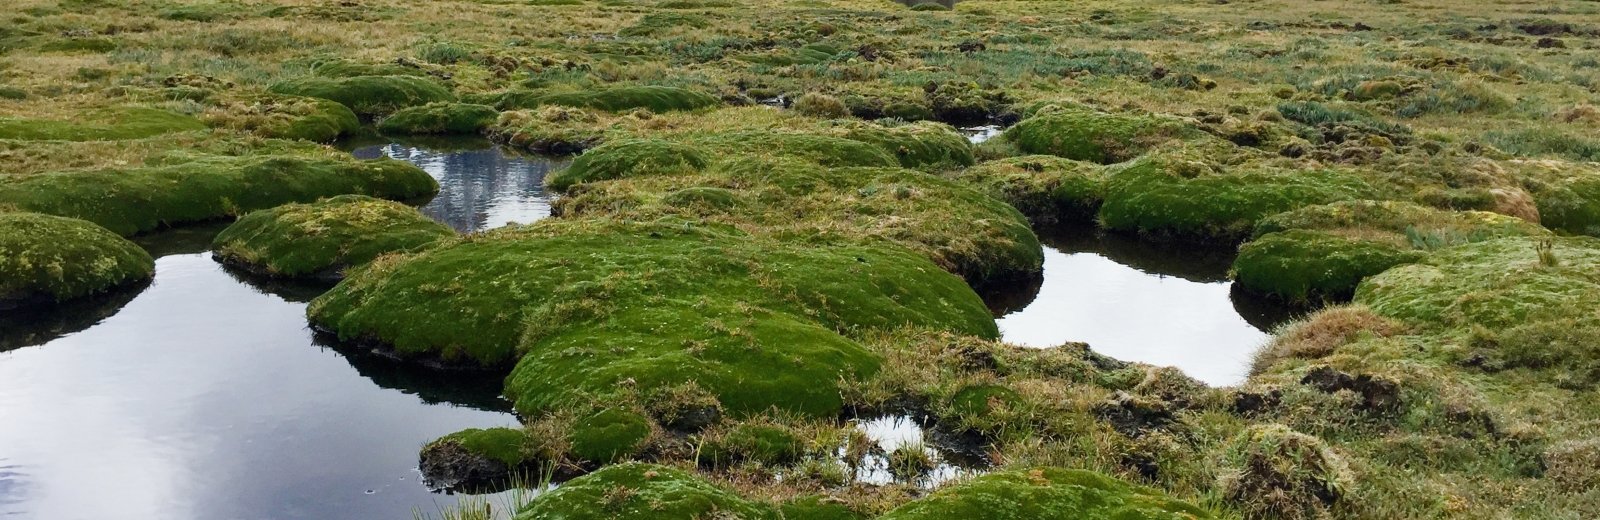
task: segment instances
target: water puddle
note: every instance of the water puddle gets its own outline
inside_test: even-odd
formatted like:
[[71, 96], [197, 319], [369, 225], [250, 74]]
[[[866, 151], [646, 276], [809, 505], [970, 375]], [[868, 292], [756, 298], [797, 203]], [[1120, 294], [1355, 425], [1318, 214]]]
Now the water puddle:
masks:
[[1234, 254], [1231, 249], [1201, 249], [1153, 243], [1085, 228], [1040, 231], [1045, 247], [1044, 278], [1036, 286], [987, 297], [1006, 341], [1041, 348], [1074, 341], [1087, 342], [1093, 350], [1117, 359], [1177, 367], [1194, 378], [1214, 386], [1234, 385], [1245, 379], [1251, 357], [1275, 326], [1291, 318], [1294, 312], [1234, 290], [1226, 275]]
[[[429, 491], [416, 468], [418, 448], [436, 437], [466, 428], [517, 425], [495, 376], [441, 376], [338, 347], [307, 329], [304, 305], [328, 287], [257, 279], [225, 270], [207, 252], [211, 240], [224, 224], [174, 229], [135, 240], [157, 257], [155, 282], [46, 312], [5, 314], [0, 326], [0, 518], [275, 518], [409, 518], [414, 510], [433, 514], [462, 500], [499, 504], [498, 496], [450, 496]], [[440, 180], [442, 191], [422, 211], [464, 232], [547, 217], [550, 199], [542, 191], [543, 174], [561, 166], [555, 161], [504, 153], [481, 142], [371, 145], [354, 150], [357, 156], [385, 155], [414, 162]]]
[[[902, 415], [888, 415], [874, 418], [853, 420], [855, 427], [866, 435], [876, 445], [874, 450], [865, 455], [858, 466], [853, 468], [855, 482], [880, 485], [900, 481], [907, 481], [927, 489], [935, 488], [949, 480], [982, 474], [989, 463], [976, 453], [966, 453], [951, 446], [950, 440], [942, 438], [927, 425], [910, 416]], [[919, 451], [929, 465], [926, 471], [918, 475], [898, 475], [891, 467], [890, 454], [903, 449]]]
[[509, 223], [527, 223], [549, 216], [552, 196], [544, 191], [543, 180], [548, 173], [565, 168], [571, 159], [523, 155], [507, 151], [481, 138], [466, 138], [363, 146], [354, 148], [351, 153], [359, 158], [371, 159], [385, 156], [410, 162], [420, 167], [438, 180], [441, 186], [440, 194], [420, 208], [423, 213], [450, 226], [462, 233], [503, 226]]
[[965, 127], [957, 129], [973, 144], [980, 144], [994, 137], [999, 135], [1004, 131], [1004, 127], [994, 124], [977, 126]]

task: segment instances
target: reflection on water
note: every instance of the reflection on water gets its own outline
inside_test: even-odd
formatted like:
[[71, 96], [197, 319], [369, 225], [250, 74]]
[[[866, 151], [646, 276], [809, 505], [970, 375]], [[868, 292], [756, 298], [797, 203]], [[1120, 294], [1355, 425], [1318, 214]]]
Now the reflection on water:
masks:
[[1234, 254], [1231, 249], [1209, 249], [1161, 244], [1081, 228], [1040, 232], [1045, 245], [1044, 278], [1037, 287], [991, 297], [991, 305], [1003, 314], [997, 321], [1007, 342], [1044, 348], [1072, 341], [1087, 342], [1095, 351], [1118, 359], [1178, 367], [1191, 376], [1214, 386], [1238, 384], [1247, 376], [1250, 357], [1268, 336], [1267, 330], [1288, 319], [1292, 312], [1244, 295], [1235, 295], [1226, 275]]
[[992, 138], [1001, 134], [1004, 130], [1000, 125], [991, 124], [988, 125], [964, 127], [957, 129], [973, 144], [980, 144]]
[[317, 346], [305, 325], [304, 305], [256, 290], [229, 275], [205, 253], [167, 255], [157, 260], [156, 282], [114, 315], [83, 331], [34, 347], [0, 353], [0, 448], [0, 457], [0, 516], [46, 519], [93, 518], [405, 518], [414, 506], [430, 510], [455, 498], [429, 494], [416, 471], [416, 448], [432, 438], [464, 428], [517, 424], [510, 414], [444, 404], [389, 389], [362, 376], [339, 353]]
[[898, 480], [891, 472], [887, 455], [903, 447], [922, 450], [935, 465], [926, 475], [914, 480], [915, 484], [931, 489], [953, 479], [982, 473], [986, 462], [953, 449], [943, 448], [944, 440], [937, 437], [934, 431], [910, 416], [902, 415], [887, 415], [874, 418], [864, 418], [853, 421], [856, 427], [875, 443], [877, 450], [865, 456], [860, 467], [854, 468], [855, 481], [871, 484], [887, 484]]
[[[461, 498], [429, 492], [417, 471], [417, 451], [424, 442], [465, 428], [516, 425], [496, 376], [465, 374], [442, 376], [401, 366], [353, 348], [331, 346], [306, 328], [305, 303], [328, 288], [324, 285], [269, 281], [228, 271], [208, 257], [209, 242], [226, 224], [173, 229], [134, 240], [157, 257], [155, 281], [141, 291], [135, 288], [25, 316], [10, 312], [0, 322], [0, 517], [28, 519], [123, 518], [202, 519], [225, 518], [409, 518], [414, 509], [434, 513]], [[515, 221], [530, 222], [549, 215], [541, 181], [552, 163], [502, 153], [481, 143], [462, 149], [391, 145], [363, 148], [357, 155], [388, 155], [415, 162], [441, 181], [442, 193], [423, 210], [464, 232]]]
[[466, 141], [451, 141], [452, 147], [443, 149], [398, 143], [366, 146], [354, 149], [352, 153], [358, 158], [369, 159], [385, 156], [410, 162], [420, 167], [440, 182], [440, 194], [420, 209], [424, 213], [462, 232], [499, 227], [513, 222], [528, 223], [549, 215], [551, 197], [544, 191], [543, 180], [549, 172], [564, 168], [569, 159], [523, 155], [507, 152], [483, 139]]

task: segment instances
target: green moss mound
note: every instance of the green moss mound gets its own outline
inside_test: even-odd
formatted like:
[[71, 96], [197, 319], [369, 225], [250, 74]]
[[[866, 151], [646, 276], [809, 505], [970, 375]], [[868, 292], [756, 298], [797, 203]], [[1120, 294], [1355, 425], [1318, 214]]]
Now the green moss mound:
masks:
[[1600, 307], [1600, 240], [1588, 237], [1525, 237], [1490, 240], [1442, 250], [1415, 264], [1398, 267], [1365, 280], [1357, 289], [1355, 302], [1367, 305], [1379, 315], [1400, 320], [1436, 334], [1452, 336], [1465, 347], [1450, 359], [1454, 364], [1476, 366], [1499, 372], [1518, 368], [1532, 371], [1537, 379], [1566, 390], [1587, 390], [1600, 383], [1600, 354], [1593, 346], [1600, 342], [1600, 319], [1593, 310]]
[[1398, 201], [1352, 200], [1305, 207], [1270, 216], [1259, 221], [1254, 230], [1255, 236], [1295, 229], [1381, 233], [1407, 236], [1417, 247], [1436, 248], [1500, 237], [1540, 235], [1549, 233], [1538, 225], [1513, 217], [1482, 211], [1449, 211]]
[[742, 156], [766, 159], [786, 158], [802, 160], [828, 167], [895, 167], [902, 163], [886, 149], [873, 144], [843, 137], [802, 133], [746, 132], [727, 132], [703, 136], [693, 139], [696, 144], [708, 150], [721, 150], [738, 151]]
[[624, 409], [608, 408], [585, 417], [578, 421], [570, 435], [570, 449], [572, 454], [581, 460], [604, 464], [615, 462], [632, 456], [640, 450], [651, 433], [650, 420], [641, 415]]
[[1020, 402], [1020, 396], [1014, 391], [1003, 386], [995, 385], [970, 385], [959, 390], [951, 399], [949, 404], [951, 412], [957, 415], [969, 417], [982, 417], [988, 415], [994, 408], [1010, 406]]
[[659, 113], [675, 111], [690, 111], [715, 106], [721, 103], [715, 96], [691, 89], [663, 86], [615, 86], [593, 90], [562, 92], [515, 91], [501, 96], [496, 106], [501, 109], [528, 109], [546, 105], [557, 105], [617, 112], [638, 109], [645, 109]]
[[1600, 250], [1600, 240], [1584, 237], [1560, 238], [1506, 238], [1464, 245], [1440, 251], [1420, 263], [1392, 269], [1361, 283], [1354, 301], [1367, 305], [1379, 315], [1440, 328], [1480, 325], [1491, 329], [1525, 326], [1534, 322], [1574, 318], [1594, 308], [1594, 302], [1600, 302]]
[[894, 156], [902, 167], [917, 169], [939, 170], [970, 166], [974, 163], [970, 142], [946, 124], [923, 121], [904, 125], [886, 127], [870, 123], [854, 122], [843, 124], [836, 130], [842, 137], [875, 145]]
[[342, 104], [325, 99], [297, 96], [265, 95], [224, 105], [207, 114], [207, 121], [214, 125], [250, 132], [267, 138], [294, 139], [316, 142], [329, 142], [360, 129], [360, 121], [354, 112]]
[[420, 68], [391, 62], [387, 63], [379, 63], [361, 62], [343, 59], [323, 59], [312, 62], [310, 66], [312, 73], [317, 76], [332, 78], [346, 78], [380, 76], [407, 76], [426, 77], [428, 72]]
[[347, 194], [363, 194], [386, 199], [406, 200], [434, 195], [439, 184], [427, 173], [407, 163], [393, 160], [360, 161], [352, 159], [287, 156], [228, 157], [214, 156], [197, 158], [180, 164], [116, 170], [72, 171], [25, 176], [0, 181], [0, 205], [9, 205], [22, 210], [85, 219], [125, 236], [173, 225], [235, 216], [292, 202], [310, 202], [319, 198]]
[[1337, 300], [1349, 298], [1361, 280], [1398, 265], [1415, 262], [1425, 257], [1425, 253], [1389, 241], [1368, 239], [1318, 231], [1295, 230], [1270, 234], [1242, 246], [1233, 266], [1236, 281], [1244, 287], [1293, 301], [1306, 301], [1317, 298]]
[[1016, 208], [1033, 222], [1046, 224], [1089, 221], [1096, 215], [1103, 201], [1106, 179], [1103, 167], [1098, 164], [1045, 155], [1030, 155], [986, 162], [958, 172], [955, 179]]
[[145, 107], [120, 107], [93, 111], [80, 116], [80, 121], [68, 121], [18, 118], [0, 118], [0, 139], [86, 141], [139, 139], [170, 133], [203, 130], [205, 125], [193, 117], [164, 110]]
[[272, 85], [269, 90], [274, 93], [304, 96], [331, 100], [343, 104], [359, 115], [374, 116], [392, 113], [402, 108], [441, 102], [455, 101], [455, 97], [448, 89], [429, 79], [412, 76], [389, 75], [385, 76], [361, 76], [334, 78], [322, 77], [306, 77], [282, 82]]
[[611, 466], [573, 480], [533, 500], [516, 515], [517, 520], [604, 520], [620, 518], [647, 518], [661, 520], [693, 520], [709, 518], [738, 518], [744, 520], [777, 520], [781, 518], [776, 508], [747, 500], [684, 471], [664, 466], [639, 463], [630, 463]]
[[154, 272], [154, 262], [150, 255], [133, 243], [97, 225], [82, 220], [29, 213], [0, 213], [0, 309], [39, 301], [59, 302], [85, 296], [151, 278]]
[[1038, 110], [1035, 115], [1019, 122], [1003, 134], [1020, 149], [1027, 153], [1053, 155], [1069, 159], [1107, 164], [1126, 161], [1153, 149], [1157, 145], [1176, 139], [1195, 136], [1197, 132], [1178, 121], [1155, 116], [1112, 114], [1081, 107], [1052, 105]]
[[1543, 187], [1536, 196], [1540, 222], [1548, 228], [1569, 233], [1593, 236], [1600, 236], [1600, 174], [1592, 173], [1577, 173]]
[[718, 466], [745, 461], [753, 461], [768, 465], [787, 465], [798, 461], [804, 453], [805, 447], [804, 441], [788, 428], [776, 424], [740, 423], [719, 436], [714, 436], [702, 444], [700, 451], [700, 462], [712, 466]]
[[291, 204], [249, 213], [221, 232], [212, 244], [218, 260], [261, 274], [279, 277], [340, 278], [344, 269], [365, 264], [383, 254], [417, 251], [455, 234], [449, 227], [432, 220], [405, 204], [358, 195], [345, 195], [307, 204]]
[[450, 434], [435, 440], [429, 444], [454, 443], [469, 453], [502, 463], [511, 468], [515, 468], [530, 460], [524, 447], [527, 437], [523, 430], [501, 427], [482, 429], [469, 429]]
[[498, 113], [494, 108], [486, 105], [459, 103], [431, 103], [426, 105], [401, 109], [383, 120], [377, 127], [382, 132], [392, 134], [474, 134], [480, 132], [496, 121]]
[[1478, 211], [1459, 212], [1440, 210], [1403, 202], [1362, 200], [1310, 206], [1268, 217], [1255, 225], [1259, 238], [1242, 246], [1233, 266], [1236, 281], [1248, 289], [1293, 301], [1348, 299], [1362, 280], [1398, 265], [1415, 262], [1425, 257], [1429, 250], [1508, 236], [1542, 236], [1550, 233], [1539, 226], [1513, 217]]
[[976, 295], [960, 281], [920, 257], [894, 248], [843, 245], [825, 248], [793, 245], [679, 222], [644, 224], [561, 220], [485, 233], [414, 255], [375, 262], [312, 303], [307, 312], [314, 323], [347, 339], [375, 339], [392, 346], [398, 354], [493, 366], [516, 363], [505, 392], [524, 416], [601, 399], [627, 387], [642, 392], [694, 382], [718, 397], [725, 410], [743, 415], [776, 408], [812, 415], [836, 415], [843, 404], [835, 382], [875, 372], [879, 360], [844, 332], [903, 326], [924, 326], [992, 337], [997, 330]]
[[887, 513], [880, 520], [975, 518], [999, 520], [1094, 518], [1109, 518], [1123, 520], [1184, 520], [1214, 517], [1207, 511], [1152, 490], [1089, 471], [1047, 467], [994, 473], [939, 490], [926, 498], [910, 502]]
[[910, 10], [915, 11], [920, 11], [924, 12], [931, 11], [937, 12], [950, 11], [951, 7], [935, 2], [930, 1], [930, 2], [917, 3], [910, 6]]
[[825, 497], [813, 496], [808, 496], [789, 501], [780, 507], [781, 514], [784, 520], [866, 520], [866, 516], [856, 512], [841, 503], [830, 501]]
[[706, 154], [697, 147], [660, 140], [646, 139], [635, 139], [609, 142], [589, 150], [580, 156], [566, 169], [553, 173], [546, 178], [546, 185], [555, 190], [565, 190], [578, 183], [642, 176], [663, 175], [681, 175], [697, 172], [707, 167], [709, 163]]
[[[950, 180], [901, 168], [825, 168], [798, 157], [768, 157], [763, 154], [728, 160], [699, 175], [641, 178], [587, 185], [556, 203], [558, 214], [649, 220], [667, 216], [705, 218], [758, 233], [776, 236], [839, 238], [852, 241], [890, 241], [927, 256], [941, 267], [976, 284], [1004, 281], [1037, 273], [1043, 262], [1042, 249], [1026, 218], [1007, 205]], [[690, 189], [712, 198], [704, 203], [685, 203], [682, 193]]]
[[1265, 217], [1301, 207], [1344, 200], [1368, 198], [1374, 190], [1360, 176], [1336, 170], [1287, 170], [1256, 162], [1228, 165], [1208, 161], [1191, 150], [1177, 150], [1146, 156], [1113, 169], [1107, 184], [1105, 200], [1098, 215], [1105, 228], [1184, 238], [1239, 241], [1249, 236], [1258, 221]]

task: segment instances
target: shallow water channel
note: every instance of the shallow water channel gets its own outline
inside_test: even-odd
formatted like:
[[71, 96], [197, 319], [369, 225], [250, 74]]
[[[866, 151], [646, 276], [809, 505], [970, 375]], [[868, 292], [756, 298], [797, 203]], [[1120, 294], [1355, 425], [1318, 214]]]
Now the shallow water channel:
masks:
[[[409, 370], [354, 352], [343, 352], [317, 339], [305, 324], [304, 304], [326, 287], [262, 283], [226, 271], [205, 252], [220, 224], [162, 232], [136, 240], [158, 257], [156, 279], [148, 287], [34, 316], [11, 315], [0, 318], [0, 517], [48, 520], [131, 518], [191, 519], [410, 518], [414, 507], [431, 514], [458, 498], [428, 491], [416, 470], [418, 448], [430, 439], [466, 428], [517, 424], [498, 392], [499, 380], [455, 380]], [[353, 152], [365, 158], [383, 154], [414, 162], [439, 179], [444, 190], [422, 210], [463, 232], [548, 216], [541, 178], [556, 162], [508, 154], [480, 145], [440, 153], [403, 145], [364, 147]]]
[[[152, 284], [42, 313], [0, 315], [0, 517], [26, 519], [409, 518], [413, 509], [434, 514], [460, 497], [430, 492], [417, 472], [417, 451], [424, 442], [461, 429], [516, 424], [494, 378], [428, 374], [330, 344], [307, 329], [303, 308], [326, 287], [275, 283], [230, 273], [210, 258], [208, 244], [222, 224], [165, 231], [136, 239], [159, 259]], [[1079, 340], [1112, 357], [1179, 367], [1210, 384], [1233, 384], [1243, 377], [1249, 353], [1284, 313], [1231, 293], [1225, 280], [1228, 252], [1179, 250], [1080, 229], [1043, 233], [1047, 247], [1043, 281], [989, 297], [1006, 340], [1042, 348]], [[387, 156], [415, 163], [439, 180], [443, 190], [422, 211], [464, 233], [547, 217], [550, 201], [541, 180], [562, 161], [510, 154], [477, 140], [346, 146], [358, 158]], [[909, 418], [892, 416], [856, 422], [886, 453], [903, 444], [936, 444]], [[939, 450], [928, 486], [975, 467], [953, 451]], [[855, 473], [862, 482], [888, 482], [886, 462], [878, 455]]]

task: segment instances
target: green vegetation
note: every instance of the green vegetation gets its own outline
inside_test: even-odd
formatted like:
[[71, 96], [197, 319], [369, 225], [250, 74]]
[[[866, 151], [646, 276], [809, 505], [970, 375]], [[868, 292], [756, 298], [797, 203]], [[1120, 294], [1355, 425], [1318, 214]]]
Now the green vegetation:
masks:
[[1105, 174], [1102, 167], [1096, 164], [1042, 155], [1030, 155], [990, 161], [960, 171], [955, 177], [960, 182], [970, 185], [992, 197], [1006, 202], [1020, 211], [1036, 224], [1088, 222], [1097, 214], [1103, 199], [1105, 188]]
[[24, 118], [0, 117], [0, 139], [90, 141], [145, 138], [169, 133], [201, 130], [205, 127], [201, 122], [192, 117], [156, 108], [129, 106], [91, 111], [80, 116], [85, 122]]
[[127, 236], [172, 225], [230, 217], [291, 202], [304, 202], [342, 194], [361, 194], [401, 200], [430, 196], [438, 191], [438, 184], [423, 171], [407, 163], [390, 160], [365, 161], [283, 155], [258, 157], [201, 156], [169, 165], [86, 171], [65, 171], [0, 179], [0, 203], [28, 211], [85, 219]]
[[204, 115], [205, 121], [213, 126], [251, 133], [267, 138], [304, 140], [315, 142], [328, 142], [356, 131], [360, 128], [360, 122], [355, 113], [340, 103], [318, 98], [291, 96], [263, 95], [223, 104], [207, 111]]
[[651, 518], [663, 520], [691, 520], [715, 516], [751, 520], [777, 520], [781, 517], [776, 509], [768, 505], [743, 499], [736, 494], [676, 468], [651, 464], [628, 463], [611, 466], [565, 483], [560, 487], [535, 499], [515, 517], [524, 520], [556, 518], [575, 520], [625, 518]]
[[324, 77], [306, 77], [274, 84], [270, 89], [273, 93], [313, 97], [331, 100], [344, 105], [360, 116], [378, 116], [390, 114], [404, 108], [439, 102], [453, 101], [455, 97], [448, 89], [428, 79], [419, 77], [391, 75], [387, 76], [359, 76], [334, 78]]
[[438, 446], [447, 444], [457, 446], [469, 453], [504, 464], [507, 468], [517, 468], [530, 460], [525, 449], [526, 435], [521, 430], [509, 428], [489, 428], [487, 429], [469, 429], [454, 433], [433, 441], [431, 445]]
[[878, 518], [885, 520], [960, 518], [989, 518], [999, 520], [1046, 518], [1110, 518], [1146, 520], [1211, 518], [1204, 510], [1144, 488], [1088, 471], [1053, 468], [1024, 468], [986, 475], [939, 491], [926, 498], [908, 503]]
[[498, 112], [491, 106], [460, 103], [432, 103], [426, 105], [404, 108], [383, 119], [378, 126], [379, 131], [390, 134], [475, 134], [481, 132], [496, 120]]
[[580, 108], [587, 108], [615, 112], [637, 109], [646, 109], [657, 113], [673, 111], [689, 111], [715, 106], [721, 102], [715, 97], [698, 91], [678, 87], [658, 86], [616, 86], [607, 88], [565, 92], [533, 91], [512, 91], [499, 96], [497, 107], [501, 109], [529, 109], [547, 105], [556, 105]]
[[1311, 519], [1328, 517], [1328, 508], [1340, 500], [1350, 485], [1350, 477], [1343, 461], [1330, 451], [1320, 439], [1299, 433], [1277, 424], [1255, 425], [1240, 434], [1229, 454], [1240, 471], [1224, 477], [1225, 494], [1229, 500], [1239, 503], [1247, 518]]
[[29, 213], [0, 212], [0, 308], [66, 301], [136, 282], [150, 279], [154, 272], [154, 261], [142, 248], [103, 228], [82, 220]]
[[741, 461], [749, 461], [772, 466], [788, 465], [798, 461], [805, 451], [804, 443], [796, 434], [782, 425], [748, 422], [735, 425], [724, 432], [715, 432], [701, 437], [703, 443], [700, 449], [701, 463], [712, 465], [725, 465]]
[[422, 249], [455, 234], [449, 227], [432, 220], [405, 204], [358, 195], [345, 195], [307, 204], [289, 204], [247, 214], [219, 234], [212, 244], [216, 257], [225, 263], [270, 276], [293, 277], [340, 278], [346, 269], [363, 265], [384, 254], [411, 252]]
[[635, 413], [616, 408], [606, 408], [580, 420], [573, 427], [570, 444], [572, 454], [582, 460], [604, 464], [629, 458], [640, 450], [651, 431], [649, 420]]
[[1178, 122], [1154, 116], [1110, 114], [1078, 106], [1049, 105], [1035, 111], [1034, 115], [1022, 121], [1006, 131], [1005, 137], [1014, 142], [1019, 149], [1028, 153], [1054, 155], [1068, 159], [1106, 164], [1122, 162], [1140, 155], [1169, 141], [1197, 133]]
[[[548, 223], [441, 240], [433, 247], [370, 260], [309, 309], [314, 325], [431, 368], [495, 368], [524, 425], [430, 444], [429, 468], [453, 468], [442, 482], [508, 481], [512, 471], [548, 469], [565, 477], [636, 459], [676, 468], [671, 478], [561, 487], [567, 505], [522, 516], [739, 513], [776, 518], [950, 517], [1071, 511], [1083, 516], [1168, 516], [1160, 495], [1203, 508], [1193, 516], [1232, 518], [1600, 518], [1594, 471], [1600, 429], [1596, 254], [1600, 215], [1595, 2], [1494, 3], [1435, 0], [1368, 2], [963, 2], [636, 0], [253, 1], [13, 0], [0, 33], [0, 211], [82, 218], [122, 236], [349, 194], [408, 200], [437, 190], [425, 172], [393, 161], [359, 162], [320, 143], [372, 132], [465, 132], [538, 153], [584, 154], [571, 169], [547, 176], [562, 194]], [[1115, 361], [1075, 343], [1044, 350], [1005, 345], [971, 289], [1037, 274], [1043, 255], [1029, 224], [1092, 223], [1109, 232], [1243, 246], [1233, 270], [1237, 288], [1313, 304], [1353, 298], [1278, 329], [1237, 388], [1207, 388], [1176, 370]], [[864, 420], [888, 413], [928, 419], [924, 442], [884, 447], [841, 413]], [[992, 464], [994, 475], [941, 485], [926, 467], [976, 458]], [[77, 330], [83, 318], [48, 310], [21, 330]], [[976, 146], [946, 124], [1012, 126]], [[898, 468], [888, 485], [855, 482], [887, 458]], [[77, 257], [51, 273], [118, 271]], [[1191, 263], [1190, 251], [1174, 245], [1173, 262]]]
[[571, 166], [547, 177], [546, 184], [553, 189], [564, 190], [578, 183], [643, 176], [691, 174], [703, 169], [709, 164], [705, 153], [696, 147], [657, 140], [631, 140], [608, 143], [589, 151], [576, 159]]
[[921, 258], [889, 247], [840, 246], [823, 249], [794, 246], [687, 223], [626, 224], [570, 220], [488, 232], [407, 257], [390, 257], [354, 274], [307, 309], [312, 321], [347, 338], [375, 338], [407, 356], [431, 356], [461, 363], [502, 366], [517, 363], [505, 390], [521, 413], [531, 415], [622, 391], [661, 389], [693, 381], [718, 396], [723, 408], [737, 414], [759, 412], [772, 407], [817, 415], [835, 415], [843, 404], [835, 385], [841, 376], [871, 374], [878, 360], [842, 332], [918, 324], [991, 337], [996, 331], [975, 293]]
[[1492, 213], [1444, 211], [1401, 202], [1348, 201], [1302, 208], [1263, 219], [1256, 226], [1257, 239], [1242, 246], [1233, 267], [1236, 280], [1244, 287], [1294, 301], [1319, 298], [1335, 300], [1348, 299], [1362, 280], [1398, 265], [1415, 262], [1425, 257], [1427, 251], [1460, 244], [1510, 236], [1542, 236], [1550, 233], [1540, 227], [1517, 218]]
[[1270, 215], [1306, 206], [1366, 197], [1374, 189], [1360, 177], [1348, 172], [1333, 170], [1291, 170], [1272, 165], [1258, 159], [1236, 164], [1228, 164], [1206, 154], [1213, 146], [1159, 152], [1120, 166], [1109, 174], [1104, 202], [1099, 213], [1100, 223], [1108, 229], [1132, 231], [1158, 236], [1239, 241], [1246, 238], [1259, 220]]

